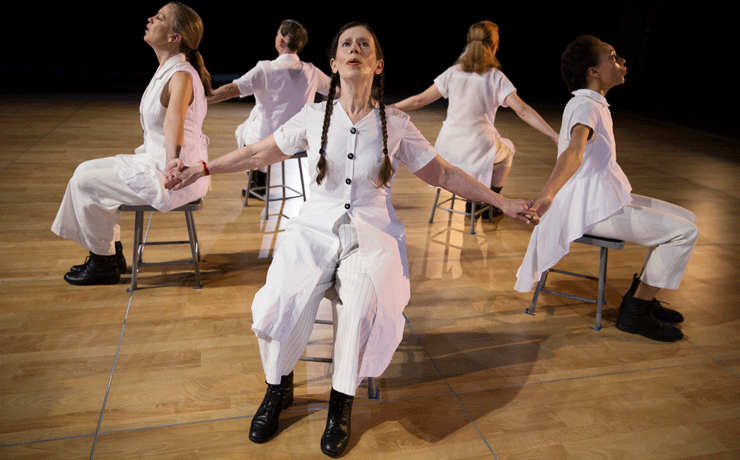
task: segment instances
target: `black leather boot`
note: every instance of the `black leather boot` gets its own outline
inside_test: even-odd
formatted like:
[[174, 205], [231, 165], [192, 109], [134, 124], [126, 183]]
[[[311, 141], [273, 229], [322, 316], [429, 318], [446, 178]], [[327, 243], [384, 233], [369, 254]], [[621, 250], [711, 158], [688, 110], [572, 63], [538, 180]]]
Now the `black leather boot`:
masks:
[[325, 430], [321, 438], [321, 449], [323, 453], [331, 457], [336, 457], [342, 454], [349, 442], [351, 427], [351, 413], [354, 396], [346, 395], [337, 391], [332, 388], [330, 398], [327, 421]]
[[280, 385], [273, 385], [269, 384], [264, 399], [255, 414], [251, 423], [249, 435], [249, 439], [256, 443], [263, 443], [269, 440], [277, 433], [279, 416], [282, 411], [292, 404], [294, 395], [293, 386], [293, 371], [287, 376], [282, 376]]
[[[119, 269], [120, 274], [124, 274], [126, 272], [127, 266], [125, 258], [123, 252], [122, 243], [119, 241], [115, 241], [115, 262]], [[90, 258], [89, 255], [84, 264], [76, 265], [71, 267], [70, 271], [71, 273], [78, 272], [82, 271], [89, 262]]]
[[682, 333], [678, 328], [661, 322], [652, 315], [653, 302], [636, 298], [630, 294], [626, 294], [623, 300], [619, 317], [616, 323], [616, 327], [622, 331], [641, 335], [654, 340], [669, 342], [677, 341], [683, 337]]
[[[677, 311], [663, 306], [661, 302], [654, 298], [652, 300], [652, 313], [659, 321], [671, 324], [677, 324], [684, 321], [683, 315]], [[633, 296], [640, 282], [638, 274], [634, 274], [631, 286], [627, 292], [628, 295]], [[626, 294], [619, 309], [621, 309], [625, 302]]]
[[[115, 260], [115, 255], [107, 256], [98, 255], [91, 252], [85, 264], [73, 267], [64, 277], [65, 281], [74, 285], [107, 285], [118, 284], [120, 281], [120, 272]], [[74, 268], [79, 267], [79, 269]]]

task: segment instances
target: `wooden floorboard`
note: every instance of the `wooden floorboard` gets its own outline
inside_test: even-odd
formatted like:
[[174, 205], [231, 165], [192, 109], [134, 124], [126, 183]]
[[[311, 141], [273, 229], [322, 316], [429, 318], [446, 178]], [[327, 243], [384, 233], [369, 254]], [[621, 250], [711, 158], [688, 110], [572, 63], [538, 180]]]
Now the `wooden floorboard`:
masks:
[[[367, 399], [365, 384], [359, 389], [353, 413], [352, 440], [345, 458], [418, 459], [740, 459], [740, 290], [736, 289], [740, 272], [740, 152], [737, 142], [615, 111], [618, 159], [637, 193], [672, 201], [697, 213], [701, 233], [679, 291], [662, 291], [658, 297], [685, 313], [684, 340], [664, 344], [621, 332], [614, 327], [620, 299], [645, 256], [646, 249], [629, 243], [621, 251], [611, 251], [602, 331], [594, 331], [594, 305], [542, 294], [534, 316], [523, 314], [532, 297], [512, 290], [532, 227], [503, 218], [476, 222], [476, 235], [469, 235], [466, 218], [438, 211], [433, 224], [427, 223], [435, 191], [402, 169], [394, 182], [393, 202], [406, 227], [412, 298], [405, 311], [408, 322], [402, 342], [379, 384], [380, 400]], [[116, 286], [74, 287], [61, 279], [71, 265], [83, 262], [87, 251], [52, 234], [50, 227], [69, 178], [81, 160], [132, 152], [141, 140], [137, 102], [119, 99], [11, 98], [0, 101], [0, 388], [0, 459], [135, 459], [324, 458], [318, 443], [324, 427], [330, 384], [328, 365], [299, 362], [296, 370], [296, 401], [281, 419], [280, 435], [264, 445], [246, 439], [250, 421], [264, 394], [264, 376], [251, 322], [250, 302], [263, 281], [286, 218], [261, 219], [261, 202], [242, 207], [243, 173], [215, 177], [202, 211], [194, 213], [202, 251], [202, 289], [195, 289], [195, 277], [187, 265], [142, 268], [138, 290], [129, 293], [130, 273]], [[507, 110], [500, 111], [496, 126], [518, 146], [513, 171], [503, 192], [508, 196], [530, 197], [541, 188], [555, 163], [554, 145]], [[211, 105], [205, 124], [212, 159], [232, 150], [234, 130], [252, 107], [247, 102]], [[598, 250], [576, 244], [558, 267], [594, 274], [598, 271]], [[149, 237], [187, 235], [182, 213], [154, 214]], [[446, 113], [436, 108], [414, 112], [411, 119], [433, 143]], [[553, 274], [549, 283], [574, 294], [595, 296], [596, 284]], [[188, 249], [147, 248], [147, 260], [187, 259]], [[133, 215], [121, 218], [123, 248], [130, 261]], [[309, 353], [326, 353], [331, 333], [316, 330]], [[542, 114], [557, 130], [560, 111], [543, 109]], [[282, 211], [293, 215], [300, 203], [293, 200]]]

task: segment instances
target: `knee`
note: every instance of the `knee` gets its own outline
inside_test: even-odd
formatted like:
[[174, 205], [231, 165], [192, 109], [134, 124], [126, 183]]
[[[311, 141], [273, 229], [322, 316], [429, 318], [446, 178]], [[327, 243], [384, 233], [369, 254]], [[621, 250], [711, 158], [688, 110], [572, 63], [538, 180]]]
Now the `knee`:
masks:
[[694, 223], [690, 223], [692, 224], [688, 225], [685, 233], [687, 241], [689, 241], [690, 242], [692, 246], [694, 246], [697, 240], [699, 235], [699, 231], [698, 226]]

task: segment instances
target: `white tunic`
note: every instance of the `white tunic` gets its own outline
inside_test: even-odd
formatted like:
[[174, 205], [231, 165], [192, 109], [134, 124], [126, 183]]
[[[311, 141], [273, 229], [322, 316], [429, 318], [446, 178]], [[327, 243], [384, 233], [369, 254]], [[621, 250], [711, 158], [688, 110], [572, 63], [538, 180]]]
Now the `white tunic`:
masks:
[[[291, 218], [268, 272], [266, 285], [256, 294], [252, 306], [254, 332], [284, 342], [293, 329], [322, 273], [338, 250], [338, 241], [331, 230], [336, 222], [346, 212], [356, 228], [360, 253], [371, 265], [370, 274], [378, 300], [377, 315], [361, 362], [359, 376], [378, 376], [385, 369], [402, 338], [404, 323], [402, 312], [410, 297], [410, 290], [404, 228], [397, 218], [391, 202], [391, 189], [384, 187], [378, 188], [375, 184], [382, 161], [382, 135], [379, 111], [375, 109], [354, 125], [339, 103], [335, 101], [326, 145], [327, 175], [319, 186], [316, 182], [316, 166], [319, 159], [319, 147], [326, 102], [306, 105], [298, 114], [274, 133], [278, 147], [287, 155], [307, 149], [311, 182], [311, 194], [297, 217]], [[388, 108], [387, 113], [388, 150], [395, 170], [401, 162], [412, 173], [426, 165], [437, 153], [411, 122], [404, 112]]]
[[461, 71], [459, 64], [449, 68], [435, 79], [434, 83], [442, 95], [449, 100], [447, 115], [434, 146], [442, 157], [486, 185], [490, 184], [495, 160], [497, 140], [503, 142], [514, 152], [514, 147], [510, 140], [502, 138], [494, 126], [495, 115], [499, 106], [506, 106], [505, 100], [508, 95], [516, 91], [515, 87], [499, 69], [492, 69], [482, 74]]
[[235, 134], [239, 147], [255, 143], [267, 137], [299, 111], [305, 104], [314, 102], [315, 92], [326, 95], [329, 89], [330, 78], [312, 64], [300, 61], [296, 54], [289, 53], [281, 55], [273, 61], [259, 61], [255, 67], [235, 81], [242, 97], [254, 95], [256, 103], [247, 120], [238, 127]]
[[594, 131], [584, 151], [582, 164], [576, 172], [564, 185], [554, 198], [552, 204], [532, 233], [524, 259], [517, 273], [518, 280], [514, 288], [521, 292], [530, 291], [534, 283], [539, 281], [542, 272], [552, 267], [569, 251], [570, 243], [587, 233], [597, 223], [614, 214], [631, 201], [631, 185], [616, 161], [616, 147], [609, 105], [603, 95], [588, 89], [581, 89], [573, 92], [574, 96], [566, 105], [560, 131], [558, 157], [570, 144], [572, 128], [577, 124], [588, 126]]
[[176, 191], [164, 189], [166, 154], [165, 148], [164, 121], [167, 109], [161, 104], [160, 98], [165, 85], [176, 72], [183, 71], [188, 72], [192, 78], [194, 95], [193, 101], [187, 108], [184, 126], [184, 138], [180, 156], [184, 163], [189, 165], [196, 164], [201, 160], [208, 162], [207, 138], [202, 131], [202, 124], [207, 112], [207, 105], [203, 86], [197, 72], [182, 53], [169, 59], [156, 72], [145, 91], [140, 104], [140, 119], [143, 131], [144, 143], [136, 149], [130, 163], [116, 167], [118, 175], [134, 192], [157, 210], [165, 212], [181, 206], [204, 196], [208, 190], [210, 178], [204, 177], [184, 189]]

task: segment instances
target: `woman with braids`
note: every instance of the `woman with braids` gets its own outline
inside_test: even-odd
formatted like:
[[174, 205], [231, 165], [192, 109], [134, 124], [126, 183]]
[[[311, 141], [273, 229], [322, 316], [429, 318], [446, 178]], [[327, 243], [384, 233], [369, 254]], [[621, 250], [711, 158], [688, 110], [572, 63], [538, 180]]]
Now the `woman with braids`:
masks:
[[[525, 201], [505, 199], [441, 158], [401, 110], [386, 109], [383, 100], [383, 53], [375, 35], [368, 26], [350, 22], [338, 32], [329, 50], [332, 73], [328, 102], [308, 105], [267, 139], [232, 152], [205, 166], [195, 165], [173, 175], [173, 182], [181, 181], [175, 189], [210, 174], [239, 171], [279, 161], [305, 148], [312, 168], [311, 195], [296, 218], [291, 218], [267, 274], [266, 285], [256, 294], [252, 304], [253, 330], [257, 335], [268, 387], [263, 401], [252, 421], [249, 437], [253, 442], [265, 442], [278, 432], [278, 416], [293, 400], [293, 368], [307, 344], [321, 298], [326, 296], [332, 300], [335, 330], [332, 385], [326, 428], [321, 439], [321, 450], [332, 457], [340, 454], [348, 444], [353, 396], [363, 377], [378, 377], [386, 368], [403, 335], [404, 321], [402, 312], [410, 296], [404, 229], [397, 219], [390, 198], [394, 173], [399, 163], [426, 182], [437, 185], [473, 200], [495, 204], [509, 216], [528, 222], [528, 209]], [[341, 88], [341, 97], [334, 99], [336, 89]]]
[[171, 2], [162, 7], [155, 16], [149, 18], [143, 39], [152, 47], [159, 62], [159, 67], [144, 93], [140, 105], [141, 122], [144, 134], [144, 143], [131, 154], [91, 160], [79, 165], [70, 180], [52, 228], [57, 235], [79, 243], [91, 252], [85, 264], [73, 266], [63, 278], [72, 285], [117, 284], [126, 268], [120, 241], [120, 229], [117, 223], [122, 213], [118, 209], [121, 204], [150, 205], [163, 213], [204, 196], [209, 188], [209, 179], [203, 179], [182, 190], [174, 191], [165, 188], [166, 172], [185, 162], [189, 164], [207, 160], [207, 139], [202, 132], [201, 126], [207, 110], [206, 95], [210, 93], [210, 76], [197, 49], [203, 35], [203, 24], [200, 18], [192, 9], [178, 2]]
[[[522, 120], [557, 143], [558, 139], [557, 133], [544, 121], [540, 115], [519, 97], [514, 86], [502, 72], [496, 54], [499, 44], [498, 25], [489, 21], [480, 21], [469, 28], [465, 50], [456, 63], [436, 78], [431, 86], [421, 93], [398, 102], [392, 106], [405, 111], [419, 109], [443, 97], [449, 100], [447, 115], [436, 141], [435, 148], [442, 157], [499, 193], [511, 169], [515, 149], [513, 143], [500, 135], [494, 126], [495, 115], [499, 106], [511, 107]], [[468, 203], [468, 213], [472, 204]]]
[[[271, 61], [259, 61], [256, 66], [234, 81], [218, 88], [207, 99], [209, 104], [216, 103], [238, 97], [254, 95], [255, 105], [246, 121], [239, 125], [235, 133], [238, 148], [254, 143], [267, 137], [299, 111], [305, 104], [313, 102], [317, 92], [325, 96], [328, 90], [330, 78], [314, 65], [300, 60], [298, 56], [308, 41], [307, 32], [301, 24], [293, 20], [287, 19], [282, 21], [276, 35], [274, 45], [279, 57]], [[265, 171], [258, 171], [253, 176], [255, 186], [265, 185]]]
[[672, 342], [683, 338], [682, 330], [672, 325], [684, 321], [681, 313], [663, 306], [654, 297], [660, 288], [677, 289], [698, 236], [695, 215], [684, 208], [656, 199], [630, 193], [631, 185], [616, 161], [616, 147], [610, 110], [605, 95], [612, 88], [625, 82], [626, 71], [625, 60], [617, 55], [613, 47], [590, 35], [582, 35], [569, 44], [562, 56], [561, 71], [567, 87], [573, 96], [566, 106], [562, 120], [557, 162], [545, 187], [533, 200], [533, 206], [541, 214], [546, 212], [540, 224], [532, 233], [526, 254], [517, 274], [515, 289], [521, 292], [530, 291], [543, 272], [556, 264], [569, 250], [570, 243], [585, 234], [628, 241], [649, 247], [641, 275], [633, 277], [633, 284], [623, 298], [616, 327], [625, 332], [642, 335], [653, 340]]

